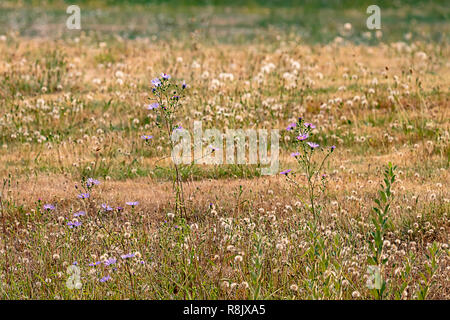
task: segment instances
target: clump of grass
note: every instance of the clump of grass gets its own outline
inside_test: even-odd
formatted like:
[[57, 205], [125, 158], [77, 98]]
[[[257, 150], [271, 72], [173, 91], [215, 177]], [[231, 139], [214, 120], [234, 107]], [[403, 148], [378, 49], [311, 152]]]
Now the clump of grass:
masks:
[[420, 300], [425, 300], [429, 293], [431, 286], [436, 283], [435, 276], [440, 266], [439, 261], [443, 253], [441, 249], [437, 243], [433, 242], [433, 243], [429, 248], [427, 253], [425, 253], [426, 257], [425, 267], [425, 271], [420, 273], [421, 279], [418, 284], [419, 290], [418, 288], [417, 298]]
[[64, 53], [57, 49], [42, 52], [42, 54], [34, 60], [34, 63], [25, 65], [26, 70], [20, 70], [24, 68], [19, 65], [13, 65], [12, 69], [0, 75], [1, 85], [0, 90], [3, 94], [3, 96], [12, 98], [18, 95], [36, 95], [40, 93], [52, 93], [62, 89], [65, 84], [65, 79], [67, 63], [67, 59]]

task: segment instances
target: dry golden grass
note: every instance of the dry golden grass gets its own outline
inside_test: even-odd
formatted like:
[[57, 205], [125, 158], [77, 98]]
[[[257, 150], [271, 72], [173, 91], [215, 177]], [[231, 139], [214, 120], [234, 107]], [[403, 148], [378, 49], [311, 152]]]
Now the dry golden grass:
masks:
[[[450, 46], [422, 43], [384, 44], [375, 47], [335, 44], [313, 45], [284, 42], [275, 45], [208, 45], [201, 42], [183, 43], [151, 43], [147, 40], [126, 40], [100, 43], [83, 35], [78, 40], [56, 41], [16, 38], [0, 43], [0, 74], [4, 80], [0, 85], [0, 173], [10, 184], [2, 196], [10, 225], [7, 232], [10, 245], [9, 262], [12, 270], [7, 281], [13, 281], [22, 270], [26, 270], [22, 295], [18, 291], [4, 297], [82, 298], [63, 288], [62, 276], [46, 287], [41, 279], [54, 279], [72, 259], [84, 265], [106, 254], [110, 257], [127, 251], [103, 240], [112, 234], [120, 237], [124, 231], [119, 223], [128, 222], [136, 240], [123, 240], [127, 250], [139, 251], [149, 266], [141, 274], [171, 274], [180, 261], [159, 248], [173, 248], [177, 242], [162, 223], [174, 209], [172, 185], [168, 176], [170, 161], [163, 159], [168, 153], [167, 139], [158, 135], [152, 124], [155, 117], [144, 108], [151, 89], [150, 80], [163, 71], [189, 83], [188, 96], [183, 102], [179, 122], [190, 130], [193, 120], [202, 120], [205, 126], [220, 128], [283, 128], [300, 116], [317, 125], [318, 142], [338, 147], [324, 169], [329, 176], [327, 193], [318, 200], [325, 208], [319, 223], [323, 232], [334, 230], [349, 250], [336, 260], [348, 259], [348, 264], [317, 272], [320, 281], [308, 292], [308, 274], [301, 265], [315, 266], [322, 257], [303, 261], [308, 254], [308, 212], [298, 201], [297, 191], [281, 176], [259, 177], [255, 174], [202, 166], [186, 173], [184, 185], [188, 211], [186, 226], [197, 224], [198, 233], [188, 235], [181, 247], [195, 248], [202, 259], [192, 276], [181, 275], [177, 284], [154, 278], [158, 285], [139, 284], [139, 290], [124, 276], [115, 281], [116, 288], [99, 288], [97, 274], [88, 277], [94, 283], [86, 294], [88, 298], [123, 298], [138, 294], [141, 298], [256, 298], [243, 289], [234, 293], [228, 287], [234, 283], [251, 283], [249, 265], [238, 270], [232, 259], [242, 255], [248, 264], [255, 253], [251, 243], [259, 235], [268, 243], [265, 269], [268, 285], [259, 298], [370, 298], [363, 279], [365, 265], [354, 266], [367, 256], [371, 208], [382, 178], [382, 169], [389, 161], [399, 166], [388, 240], [404, 242], [417, 255], [410, 287], [402, 289], [398, 272], [406, 258], [394, 252], [389, 271], [393, 283], [390, 298], [417, 298], [419, 275], [428, 246], [435, 240], [443, 251], [429, 298], [448, 299], [450, 287], [448, 275], [449, 189], [450, 62]], [[139, 201], [139, 206], [106, 223], [111, 233], [103, 234], [95, 228], [95, 219], [85, 225], [93, 245], [74, 238], [69, 243], [83, 244], [78, 253], [68, 249], [58, 232], [69, 238], [63, 223], [55, 221], [85, 207], [92, 213], [104, 203], [117, 207], [128, 201]], [[87, 205], [76, 198], [81, 178], [100, 178], [101, 184], [95, 188]], [[246, 219], [257, 222], [255, 237], [245, 231], [228, 237], [226, 229], [213, 236], [213, 230], [219, 229], [232, 217], [237, 229], [245, 230]], [[295, 168], [287, 136], [282, 135], [281, 168]], [[36, 216], [38, 198], [44, 203], [58, 204], [55, 217]], [[273, 250], [287, 237], [293, 249], [283, 257]], [[331, 292], [325, 291], [326, 275], [334, 271], [337, 281]], [[140, 138], [143, 133], [156, 135], [150, 147], [145, 147]], [[337, 251], [330, 237], [326, 242], [327, 258]], [[33, 247], [49, 245], [48, 250], [35, 255]], [[347, 289], [337, 289], [344, 279], [352, 283]], [[65, 264], [51, 260], [54, 254], [63, 257]], [[295, 179], [302, 184], [306, 182], [300, 171]], [[292, 282], [304, 289], [292, 293]], [[167, 236], [166, 247], [156, 245]], [[34, 261], [26, 266], [25, 258]], [[232, 244], [239, 248], [226, 250]]]

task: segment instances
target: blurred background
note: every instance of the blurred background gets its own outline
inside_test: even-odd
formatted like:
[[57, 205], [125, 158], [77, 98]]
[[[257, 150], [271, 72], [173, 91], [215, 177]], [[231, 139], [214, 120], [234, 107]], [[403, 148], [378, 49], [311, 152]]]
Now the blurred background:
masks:
[[[448, 0], [389, 0], [385, 1], [363, 0], [185, 0], [66, 0], [0, 0], [0, 35], [12, 34], [28, 37], [64, 38], [85, 35], [104, 40], [118, 38], [133, 39], [146, 37], [152, 40], [176, 41], [190, 39], [207, 42], [233, 43], [285, 41], [301, 41], [307, 43], [326, 43], [342, 39], [353, 43], [376, 44], [380, 42], [407, 41], [421, 41], [448, 42], [450, 34], [450, 4]], [[381, 32], [367, 30], [366, 21], [369, 16], [366, 12], [367, 6], [377, 4], [381, 10]], [[69, 5], [78, 5], [81, 10], [81, 30], [68, 30], [65, 23], [68, 16], [66, 10]]]

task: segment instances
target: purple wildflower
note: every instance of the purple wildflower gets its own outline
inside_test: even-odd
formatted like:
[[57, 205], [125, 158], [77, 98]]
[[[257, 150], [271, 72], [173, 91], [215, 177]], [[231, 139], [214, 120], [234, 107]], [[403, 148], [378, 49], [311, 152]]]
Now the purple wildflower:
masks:
[[291, 123], [291, 125], [290, 123], [286, 129], [288, 131], [289, 131], [296, 127], [296, 123]]
[[280, 174], [285, 175], [287, 175], [290, 171], [291, 173], [292, 169], [287, 169], [287, 170], [280, 172]]
[[300, 155], [300, 153], [298, 152], [294, 152], [296, 153], [291, 153], [292, 158], [293, 157], [296, 157]]
[[90, 197], [90, 194], [88, 193], [82, 193], [77, 196], [77, 197], [81, 199], [86, 199]]
[[142, 139], [146, 141], [148, 141], [154, 137], [151, 135], [142, 135], [141, 138]]
[[104, 262], [105, 267], [106, 266], [108, 266], [116, 263], [117, 261], [117, 259], [113, 258], [111, 258], [107, 260]]
[[131, 258], [135, 256], [135, 255], [134, 253], [131, 253], [127, 254], [121, 255], [121, 258], [124, 259]]
[[308, 145], [313, 149], [319, 147], [319, 144], [312, 142], [307, 142]]
[[333, 150], [337, 147], [333, 145], [332, 147], [331, 145], [331, 151], [335, 151]]
[[126, 204], [133, 207], [138, 205], [140, 203], [138, 201], [134, 201], [132, 202], [126, 202]]
[[106, 204], [103, 204], [101, 205], [105, 212], [106, 211], [112, 211], [113, 209], [113, 208]]
[[167, 80], [171, 78], [171, 76], [165, 73], [161, 73], [160, 77], [161, 76], [164, 80]]
[[79, 221], [74, 222], [70, 221], [66, 224], [70, 227], [69, 228], [77, 227], [81, 225], [83, 223], [81, 222], [77, 222]]
[[304, 123], [304, 125], [305, 127], [313, 129], [317, 127], [313, 124], [311, 123]]
[[120, 206], [118, 206], [117, 209], [118, 213], [119, 212], [123, 211], [124, 208]]
[[151, 82], [155, 87], [157, 87], [161, 86], [161, 82], [160, 79], [156, 78], [154, 79], [152, 79]]
[[304, 133], [306, 134], [302, 134], [298, 136], [297, 137], [297, 138], [299, 141], [303, 141], [307, 139], [308, 139], [309, 135], [308, 133]]
[[183, 80], [182, 87], [182, 89], [185, 89], [187, 86], [186, 82]]
[[88, 178], [87, 181], [86, 185], [87, 185], [88, 188], [94, 185], [99, 185], [100, 183], [100, 181], [92, 178]]
[[95, 262], [89, 263], [89, 266], [93, 267], [91, 266], [96, 266], [102, 263], [100, 262], [102, 261], [99, 261]]
[[48, 211], [56, 209], [55, 208], [55, 206], [51, 204], [45, 204], [43, 207], [44, 210], [48, 210]]
[[109, 280], [110, 280], [111, 277], [108, 275], [106, 276], [101, 278], [100, 281], [101, 282], [105, 282]]
[[75, 217], [83, 216], [86, 215], [86, 212], [84, 211], [79, 211], [75, 213], [72, 215]]
[[152, 103], [148, 105], [147, 104], [147, 108], [148, 110], [152, 110], [158, 108], [159, 104], [160, 103], [154, 102], [156, 103]]

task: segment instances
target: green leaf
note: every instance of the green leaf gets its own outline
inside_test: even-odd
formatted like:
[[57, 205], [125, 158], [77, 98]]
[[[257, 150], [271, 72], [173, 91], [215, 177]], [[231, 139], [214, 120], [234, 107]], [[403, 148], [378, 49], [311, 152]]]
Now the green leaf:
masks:
[[385, 202], [387, 201], [387, 197], [385, 192], [381, 190], [379, 190], [379, 195], [380, 193], [381, 199], [384, 203]]

